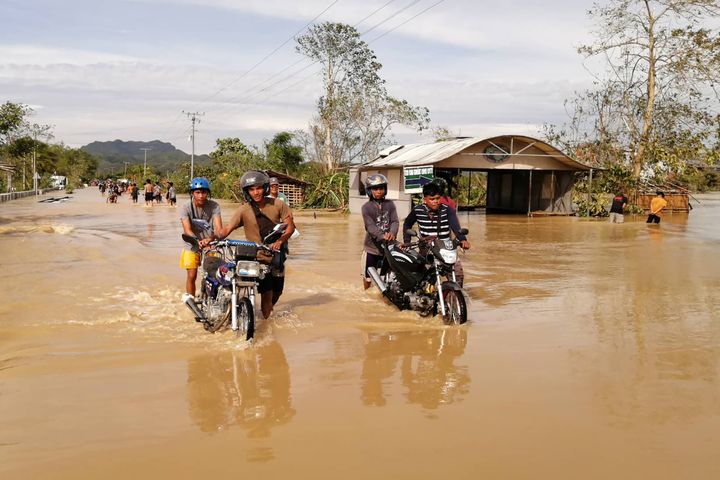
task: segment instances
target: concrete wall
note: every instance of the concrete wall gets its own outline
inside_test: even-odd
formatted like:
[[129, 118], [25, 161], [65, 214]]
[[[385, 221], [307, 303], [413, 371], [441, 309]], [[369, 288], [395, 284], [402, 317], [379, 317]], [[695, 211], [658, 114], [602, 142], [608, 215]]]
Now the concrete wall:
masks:
[[[20, 191], [5, 193], [0, 194], [0, 203], [6, 202], [12, 200], [26, 197], [35, 195], [35, 191], [29, 190], [31, 191]], [[42, 191], [38, 192], [42, 194]]]
[[369, 170], [360, 172], [356, 167], [349, 170], [349, 208], [351, 213], [360, 213], [362, 206], [369, 198], [364, 194], [360, 194], [360, 185], [363, 184], [367, 176], [377, 173], [385, 175], [388, 179], [388, 192], [386, 198], [394, 201], [397, 209], [398, 215], [401, 221], [409, 214], [411, 203], [411, 195], [403, 193], [404, 187], [403, 168], [383, 169]]

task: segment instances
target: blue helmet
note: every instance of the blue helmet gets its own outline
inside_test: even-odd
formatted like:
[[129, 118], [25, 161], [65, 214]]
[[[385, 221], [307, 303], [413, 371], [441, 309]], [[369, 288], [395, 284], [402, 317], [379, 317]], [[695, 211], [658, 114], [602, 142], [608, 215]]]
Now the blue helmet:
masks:
[[210, 192], [210, 184], [208, 180], [204, 177], [197, 177], [192, 179], [189, 186], [189, 192], [191, 193], [195, 190], [204, 189]]

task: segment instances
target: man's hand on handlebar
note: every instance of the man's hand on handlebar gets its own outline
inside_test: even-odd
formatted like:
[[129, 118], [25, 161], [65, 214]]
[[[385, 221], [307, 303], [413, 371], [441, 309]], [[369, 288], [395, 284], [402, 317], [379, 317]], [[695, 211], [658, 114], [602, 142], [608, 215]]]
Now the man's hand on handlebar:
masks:
[[278, 240], [270, 245], [270, 248], [274, 251], [280, 251], [281, 248], [283, 243], [282, 241]]
[[464, 240], [460, 242], [460, 245], [463, 250], [471, 249], [470, 248], [470, 243], [466, 240]]
[[391, 241], [395, 240], [395, 235], [389, 232], [388, 232], [384, 234], [383, 239], [386, 241]]
[[210, 243], [215, 240], [214, 236], [210, 236], [212, 237], [200, 239], [198, 242], [199, 246], [202, 248], [207, 248]]

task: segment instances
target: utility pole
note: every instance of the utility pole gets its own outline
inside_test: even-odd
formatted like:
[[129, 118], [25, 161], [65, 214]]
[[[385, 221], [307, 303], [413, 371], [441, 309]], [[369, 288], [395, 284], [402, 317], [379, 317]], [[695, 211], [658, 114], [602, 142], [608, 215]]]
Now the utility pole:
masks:
[[127, 179], [127, 165], [131, 162], [125, 162], [124, 160], [124, 178]]
[[195, 127], [196, 123], [200, 123], [200, 119], [196, 117], [204, 115], [204, 113], [196, 112], [188, 112], [182, 111], [191, 119], [192, 127], [191, 139], [192, 143], [191, 163], [190, 172], [190, 181], [194, 176], [194, 163], [195, 141]]
[[150, 148], [141, 148], [139, 149], [144, 151], [144, 174], [143, 176], [146, 180], [147, 176], [147, 172], [146, 174], [147, 168], [147, 151], [149, 150], [153, 150]]

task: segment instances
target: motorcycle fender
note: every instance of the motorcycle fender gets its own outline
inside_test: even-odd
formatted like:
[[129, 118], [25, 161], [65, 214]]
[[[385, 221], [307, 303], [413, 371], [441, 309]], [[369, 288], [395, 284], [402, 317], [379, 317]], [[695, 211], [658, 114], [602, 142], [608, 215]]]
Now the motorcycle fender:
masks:
[[448, 290], [454, 290], [462, 292], [462, 288], [458, 283], [450, 281], [446, 281], [442, 283], [442, 287], [443, 291]]

